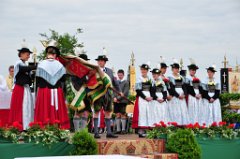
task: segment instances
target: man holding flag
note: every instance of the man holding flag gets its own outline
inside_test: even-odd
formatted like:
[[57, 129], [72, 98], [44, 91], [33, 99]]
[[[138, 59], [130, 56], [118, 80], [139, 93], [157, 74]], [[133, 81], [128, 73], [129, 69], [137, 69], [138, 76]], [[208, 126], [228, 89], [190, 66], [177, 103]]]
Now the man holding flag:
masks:
[[[122, 96], [124, 95], [120, 92], [120, 88], [116, 78], [114, 78], [113, 73], [111, 69], [105, 67], [106, 62], [108, 59], [105, 55], [101, 55], [95, 60], [98, 61], [98, 65], [91, 64], [81, 58], [71, 55], [66, 55], [59, 58], [60, 62], [65, 66], [68, 73], [82, 78], [86, 76], [87, 81], [86, 82], [75, 95], [74, 99], [72, 101], [69, 106], [77, 110], [81, 110], [85, 108], [83, 99], [87, 96], [90, 102], [94, 109], [94, 138], [100, 138], [98, 131], [98, 117], [100, 109], [103, 107], [105, 111], [105, 121], [107, 128], [107, 138], [117, 138], [111, 131], [110, 121], [113, 104], [113, 95], [112, 90], [116, 92]], [[115, 86], [112, 89], [112, 83]]]
[[[109, 138], [117, 138], [111, 131], [111, 121], [110, 121], [112, 109], [113, 109], [113, 98], [115, 102], [117, 100], [116, 97], [113, 97], [113, 92], [108, 90], [105, 95], [98, 100], [94, 109], [94, 137], [96, 138], [100, 138], [100, 136], [98, 132], [98, 122], [99, 112], [102, 106], [104, 108], [105, 116], [105, 122], [107, 129], [107, 133], [106, 137]], [[106, 63], [108, 60], [109, 59], [105, 56], [107, 55], [99, 55], [97, 59], [94, 59], [97, 61], [98, 65], [102, 71], [106, 73], [109, 77], [115, 89], [119, 92], [121, 92], [121, 90], [118, 82], [116, 78], [114, 77], [113, 72], [110, 68], [105, 67]], [[121, 95], [123, 95], [122, 92]]]

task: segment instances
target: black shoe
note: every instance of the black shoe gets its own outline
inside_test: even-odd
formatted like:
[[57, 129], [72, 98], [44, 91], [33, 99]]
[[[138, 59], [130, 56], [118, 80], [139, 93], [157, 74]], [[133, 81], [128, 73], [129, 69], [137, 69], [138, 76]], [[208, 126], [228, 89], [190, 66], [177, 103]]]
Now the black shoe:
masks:
[[146, 134], [139, 134], [139, 138], [145, 138], [146, 136]]
[[118, 131], [114, 134], [121, 134], [121, 131]]
[[94, 134], [94, 138], [96, 139], [100, 139], [102, 137], [98, 134]]
[[111, 133], [112, 134], [107, 134], [106, 137], [109, 138], [117, 138], [119, 137], [115, 135]]
[[126, 130], [123, 130], [121, 133], [122, 135], [127, 134]]

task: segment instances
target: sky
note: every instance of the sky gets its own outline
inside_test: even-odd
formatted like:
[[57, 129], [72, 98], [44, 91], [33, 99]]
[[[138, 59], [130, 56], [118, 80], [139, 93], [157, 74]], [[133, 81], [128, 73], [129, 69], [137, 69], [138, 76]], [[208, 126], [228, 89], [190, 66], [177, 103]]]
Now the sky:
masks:
[[75, 33], [77, 28], [83, 28], [83, 33], [79, 35], [79, 42], [83, 42], [88, 55], [92, 62], [95, 63], [94, 59], [101, 53], [104, 46], [107, 50], [109, 59], [108, 65], [116, 70], [122, 68], [126, 71], [130, 61], [131, 52], [134, 52], [136, 60], [136, 66], [151, 61], [151, 67], [154, 68], [160, 60], [160, 56], [164, 57], [169, 66], [173, 61], [172, 58], [183, 59], [185, 68], [190, 63], [189, 58], [193, 58], [200, 68], [198, 73], [201, 78], [205, 77], [206, 73], [205, 68], [213, 64], [217, 65], [217, 71], [222, 67], [222, 61], [225, 54], [231, 66], [235, 66], [237, 60], [240, 62], [240, 0], [37, 0], [1, 0], [0, 7], [0, 74], [6, 76], [8, 70], [8, 66], [15, 63], [18, 58], [17, 51], [21, 46], [22, 39], [26, 39], [30, 49], [36, 47], [39, 53], [44, 49], [40, 42], [41, 38], [40, 33], [49, 33], [49, 29], [55, 30], [62, 34], [67, 32], [71, 34]]

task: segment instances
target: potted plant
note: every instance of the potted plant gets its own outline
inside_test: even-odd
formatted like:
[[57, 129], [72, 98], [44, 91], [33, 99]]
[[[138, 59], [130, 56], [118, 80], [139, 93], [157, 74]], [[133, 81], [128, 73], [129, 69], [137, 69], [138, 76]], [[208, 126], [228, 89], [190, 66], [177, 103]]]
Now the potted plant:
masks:
[[166, 147], [169, 152], [178, 153], [178, 155], [179, 159], [200, 159], [201, 157], [201, 151], [200, 147], [195, 138], [193, 133], [190, 129], [182, 128], [184, 129], [179, 129], [174, 133], [170, 134], [168, 137], [168, 141], [166, 145]]
[[97, 143], [93, 136], [89, 133], [88, 132], [86, 128], [75, 133], [72, 138], [72, 143], [75, 147], [75, 149], [70, 153], [73, 155], [94, 155], [98, 153], [98, 148]]

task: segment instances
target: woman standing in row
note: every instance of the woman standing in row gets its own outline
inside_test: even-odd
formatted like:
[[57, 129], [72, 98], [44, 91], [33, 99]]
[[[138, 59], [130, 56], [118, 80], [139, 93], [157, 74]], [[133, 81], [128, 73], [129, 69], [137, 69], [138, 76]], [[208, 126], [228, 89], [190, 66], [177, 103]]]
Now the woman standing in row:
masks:
[[186, 125], [190, 123], [189, 118], [187, 106], [186, 101], [187, 90], [186, 85], [185, 79], [179, 74], [179, 71], [180, 65], [176, 62], [171, 65], [172, 69], [172, 74], [173, 75], [169, 76], [170, 84], [170, 95], [174, 97], [169, 101], [168, 105], [169, 117], [171, 122], [176, 122], [180, 125]]
[[205, 112], [202, 114], [204, 118], [203, 120], [206, 124], [208, 126], [215, 122], [219, 123], [218, 122], [222, 121], [221, 109], [220, 100], [219, 102], [220, 89], [220, 85], [216, 80], [214, 76], [217, 71], [215, 70], [215, 66], [211, 66], [207, 68], [208, 77], [207, 78], [203, 83], [203, 88], [204, 92], [203, 96], [204, 100], [204, 106], [207, 106], [204, 109]]
[[164, 82], [160, 76], [161, 71], [158, 69], [156, 68], [151, 71], [152, 72], [153, 82], [152, 81], [151, 95], [153, 99], [153, 100], [150, 107], [152, 111], [149, 111], [149, 123], [152, 127], [155, 123], [159, 123], [161, 121], [165, 123], [167, 123], [169, 119], [168, 118], [168, 113], [166, 99], [167, 101], [167, 91], [166, 86]]
[[139, 137], [145, 137], [146, 135], [145, 129], [149, 128], [148, 117], [148, 113], [150, 105], [150, 101], [151, 102], [153, 98], [151, 96], [150, 92], [151, 84], [152, 84], [151, 80], [148, 76], [148, 72], [150, 68], [148, 64], [142, 64], [140, 67], [141, 72], [141, 76], [137, 79], [137, 82], [135, 88], [137, 93], [137, 97], [134, 108], [133, 118], [133, 122], [132, 127], [138, 129], [138, 130]]
[[188, 66], [189, 71], [189, 75], [187, 78], [187, 83], [188, 101], [188, 110], [191, 124], [199, 123], [201, 125], [204, 123], [203, 118], [203, 110], [205, 109], [204, 107], [202, 98], [203, 90], [202, 88], [200, 79], [196, 76], [196, 73], [199, 68], [191, 59], [192, 63], [189, 65]]

